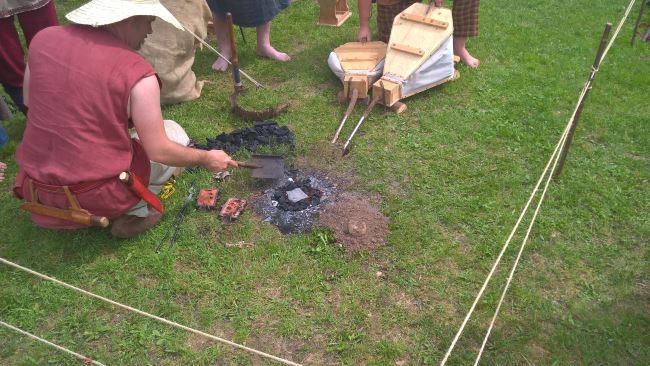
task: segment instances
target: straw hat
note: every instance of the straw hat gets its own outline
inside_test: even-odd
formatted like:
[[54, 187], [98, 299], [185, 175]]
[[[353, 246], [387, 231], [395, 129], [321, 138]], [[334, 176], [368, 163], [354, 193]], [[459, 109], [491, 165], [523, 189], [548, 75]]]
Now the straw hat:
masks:
[[182, 31], [184, 29], [180, 22], [157, 0], [93, 0], [65, 15], [67, 19], [74, 23], [88, 25], [95, 27], [115, 23], [133, 16], [155, 16], [171, 24]]

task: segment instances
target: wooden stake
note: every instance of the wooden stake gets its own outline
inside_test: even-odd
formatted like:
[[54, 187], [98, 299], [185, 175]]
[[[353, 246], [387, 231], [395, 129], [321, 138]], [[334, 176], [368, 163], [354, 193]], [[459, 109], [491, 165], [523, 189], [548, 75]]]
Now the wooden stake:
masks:
[[576, 128], [586, 100], [592, 86], [592, 84], [601, 62], [603, 54], [607, 45], [612, 25], [611, 23], [607, 23], [604, 30], [596, 57], [588, 80], [586, 84], [586, 89], [584, 94], [580, 100], [565, 142], [561, 151], [557, 169], [554, 174], [554, 178], [557, 178], [561, 174], [573, 137]]
[[633, 30], [633, 34], [631, 40], [631, 46], [633, 46], [634, 45], [636, 36], [637, 36], [638, 28], [640, 24], [644, 10], [646, 6], [647, 0], [643, 0], [641, 4], [641, 7]]
[[241, 80], [239, 65], [238, 61], [237, 48], [233, 28], [233, 21], [232, 14], [228, 12], [226, 15], [226, 20], [228, 31], [229, 40], [231, 51], [231, 57], [230, 61], [233, 68], [234, 92], [238, 93], [242, 91], [243, 87]]

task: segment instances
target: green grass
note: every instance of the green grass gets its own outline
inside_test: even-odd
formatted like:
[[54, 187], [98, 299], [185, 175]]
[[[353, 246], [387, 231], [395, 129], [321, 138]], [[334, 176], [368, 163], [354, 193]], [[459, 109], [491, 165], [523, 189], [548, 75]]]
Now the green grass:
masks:
[[[211, 185], [208, 172], [180, 177], [178, 191], [167, 204], [168, 214], [161, 224], [140, 238], [114, 241], [106, 230], [58, 232], [35, 228], [8, 191], [17, 169], [13, 155], [26, 123], [21, 115], [6, 123], [13, 142], [0, 151], [0, 160], [9, 163], [8, 179], [0, 193], [0, 256], [99, 294], [252, 347], [307, 364], [430, 365], [439, 363], [543, 168], [569, 116], [589, 72], [605, 22], [618, 23], [627, 1], [497, 1], [482, 2], [480, 37], [469, 41], [469, 48], [483, 63], [477, 71], [460, 66], [461, 79], [409, 98], [407, 113], [397, 115], [377, 108], [362, 129], [349, 156], [341, 159], [328, 143], [345, 109], [334, 101], [341, 84], [326, 66], [328, 52], [356, 36], [356, 15], [340, 28], [315, 26], [319, 8], [314, 1], [298, 1], [273, 22], [273, 43], [294, 57], [287, 65], [254, 56], [254, 30], [245, 30], [249, 44], [240, 46], [241, 67], [271, 89], [248, 94], [244, 101], [255, 108], [289, 100], [292, 110], [277, 119], [296, 131], [298, 145], [288, 160], [302, 167], [312, 166], [347, 179], [350, 188], [382, 197], [381, 209], [391, 220], [388, 244], [373, 253], [344, 254], [321, 229], [311, 234], [285, 236], [247, 211], [235, 225], [222, 225], [214, 215], [191, 211], [175, 248], [154, 253], [193, 179], [203, 186]], [[580, 122], [563, 176], [552, 185], [483, 358], [483, 365], [650, 365], [650, 304], [648, 239], [650, 235], [650, 107], [648, 100], [650, 53], [647, 44], [628, 45], [638, 4], [599, 72]], [[0, 271], [0, 319], [111, 365], [255, 365], [269, 362], [118, 309], [4, 266]], [[211, 72], [212, 54], [205, 50], [198, 52], [194, 68], [199, 78], [211, 80], [199, 100], [163, 108], [164, 117], [179, 121], [195, 139], [203, 139], [244, 125], [227, 111], [230, 75]], [[80, 364], [69, 356], [0, 328], [0, 365]], [[469, 364], [478, 349], [508, 271], [504, 266], [495, 279], [456, 348], [451, 364]], [[256, 189], [245, 172], [236, 172], [233, 180], [223, 186], [225, 196], [250, 197]], [[225, 248], [225, 244], [244, 240], [256, 244], [252, 249]], [[81, 1], [56, 1], [61, 16]], [[503, 265], [512, 264], [516, 247], [507, 252]], [[358, 106], [351, 121], [362, 115]]]

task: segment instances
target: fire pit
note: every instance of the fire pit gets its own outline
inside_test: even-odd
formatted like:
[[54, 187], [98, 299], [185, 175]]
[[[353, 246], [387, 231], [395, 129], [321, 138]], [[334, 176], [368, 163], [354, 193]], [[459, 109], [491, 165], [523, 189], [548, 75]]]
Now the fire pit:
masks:
[[322, 205], [334, 192], [335, 187], [326, 180], [326, 178], [317, 174], [307, 175], [297, 170], [285, 171], [284, 177], [277, 181], [275, 185], [253, 199], [252, 207], [264, 220], [276, 226], [284, 234], [305, 232], [311, 230], [315, 215]]

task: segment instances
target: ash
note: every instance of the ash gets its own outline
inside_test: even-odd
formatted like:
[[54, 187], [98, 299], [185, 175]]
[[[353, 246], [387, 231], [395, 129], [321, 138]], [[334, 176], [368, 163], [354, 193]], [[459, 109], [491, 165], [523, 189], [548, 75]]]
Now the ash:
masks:
[[[252, 207], [255, 212], [262, 217], [264, 221], [269, 222], [274, 225], [284, 234], [308, 232], [312, 228], [316, 214], [324, 204], [333, 196], [336, 187], [327, 181], [327, 177], [317, 174], [307, 175], [297, 170], [285, 171], [283, 178], [277, 180], [271, 188], [265, 190], [252, 200]], [[308, 197], [296, 202], [291, 202], [286, 193], [297, 188], [303, 191]]]

